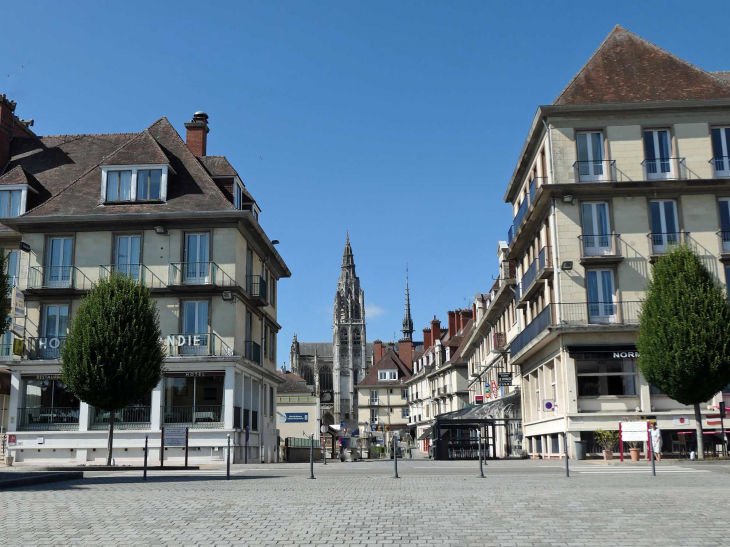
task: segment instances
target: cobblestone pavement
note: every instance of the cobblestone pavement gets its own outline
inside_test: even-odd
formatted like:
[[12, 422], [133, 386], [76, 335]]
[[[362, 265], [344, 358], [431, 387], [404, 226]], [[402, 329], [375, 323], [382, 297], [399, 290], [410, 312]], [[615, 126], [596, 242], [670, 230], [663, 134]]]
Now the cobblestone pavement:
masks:
[[500, 469], [490, 463], [486, 479], [478, 479], [469, 467], [462, 473], [445, 474], [461, 468], [428, 462], [402, 466], [402, 479], [393, 480], [390, 467], [371, 465], [372, 472], [348, 473], [344, 466], [317, 467], [318, 480], [307, 480], [306, 466], [286, 469], [285, 464], [236, 471], [229, 482], [216, 470], [164, 475], [154, 474], [144, 483], [138, 473], [127, 473], [0, 492], [0, 530], [4, 545], [290, 545], [379, 545], [624, 546], [713, 546], [724, 544], [730, 534], [729, 467], [695, 472], [636, 473], [596, 466], [597, 472], [576, 470], [567, 480], [558, 465], [520, 467], [520, 461]]

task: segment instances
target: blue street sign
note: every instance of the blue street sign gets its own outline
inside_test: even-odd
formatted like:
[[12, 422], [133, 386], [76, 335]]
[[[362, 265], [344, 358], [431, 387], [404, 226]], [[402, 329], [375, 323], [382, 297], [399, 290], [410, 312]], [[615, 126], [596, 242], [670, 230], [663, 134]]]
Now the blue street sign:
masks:
[[308, 413], [286, 413], [285, 423], [295, 423], [308, 422]]

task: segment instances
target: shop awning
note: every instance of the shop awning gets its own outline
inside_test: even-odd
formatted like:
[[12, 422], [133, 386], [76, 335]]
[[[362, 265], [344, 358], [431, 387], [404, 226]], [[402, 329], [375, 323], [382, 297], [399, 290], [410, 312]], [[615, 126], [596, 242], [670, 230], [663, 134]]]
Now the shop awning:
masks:
[[433, 427], [428, 427], [424, 432], [424, 433], [419, 436], [417, 440], [424, 440], [428, 438], [433, 438]]

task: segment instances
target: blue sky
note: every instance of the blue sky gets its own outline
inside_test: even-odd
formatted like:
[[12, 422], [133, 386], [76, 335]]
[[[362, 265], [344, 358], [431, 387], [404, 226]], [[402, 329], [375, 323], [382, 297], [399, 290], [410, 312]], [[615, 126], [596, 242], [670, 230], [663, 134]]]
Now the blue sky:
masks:
[[210, 116], [209, 154], [227, 154], [264, 210], [260, 220], [294, 274], [280, 283], [278, 362], [286, 361], [293, 332], [303, 341], [331, 340], [331, 311], [345, 237], [348, 228], [368, 309], [368, 339], [392, 339], [402, 320], [406, 262], [409, 266], [413, 316], [417, 335], [435, 314], [445, 322], [447, 310], [468, 305], [475, 292], [488, 290], [496, 273], [496, 241], [504, 239], [512, 215], [501, 199], [538, 104], [549, 104], [617, 23], [706, 70], [730, 70], [726, 35], [729, 10], [726, 3], [614, 2], [610, 5], [581, 2], [283, 2], [14, 2], [3, 7], [3, 19], [14, 23], [0, 53], [0, 91], [18, 102], [17, 115], [35, 120], [38, 135], [138, 131], [165, 115], [181, 133], [194, 111], [205, 110]]

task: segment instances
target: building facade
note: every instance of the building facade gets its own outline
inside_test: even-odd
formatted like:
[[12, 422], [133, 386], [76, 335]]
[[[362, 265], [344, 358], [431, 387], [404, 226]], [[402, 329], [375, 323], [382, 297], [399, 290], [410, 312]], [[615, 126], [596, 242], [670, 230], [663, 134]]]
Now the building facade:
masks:
[[[149, 288], [159, 311], [160, 325], [167, 351], [164, 378], [144, 399], [116, 413], [114, 456], [117, 462], [142, 461], [145, 435], [149, 435], [151, 461], [184, 459], [183, 448], [168, 448], [161, 454], [161, 428], [189, 427], [189, 458], [191, 462], [223, 461], [228, 434], [232, 440], [234, 461], [244, 460], [245, 430], [249, 429], [247, 461], [274, 461], [277, 451], [276, 393], [280, 380], [276, 373], [277, 281], [291, 274], [259, 223], [260, 209], [225, 156], [207, 156], [208, 116], [198, 112], [186, 126], [184, 141], [165, 117], [139, 133], [41, 136], [15, 133], [0, 152], [9, 158], [0, 177], [0, 207], [9, 191], [3, 238], [24, 242], [11, 273], [25, 297], [25, 313], [5, 342], [23, 337], [22, 356], [3, 351], [1, 365], [11, 372], [8, 431], [13, 440], [9, 447], [18, 462], [45, 461], [91, 463], [105, 460], [108, 414], [77, 399], [60, 380], [61, 349], [82, 297], [101, 279], [116, 271], [128, 275]], [[14, 115], [6, 99], [0, 105], [0, 118]]]

